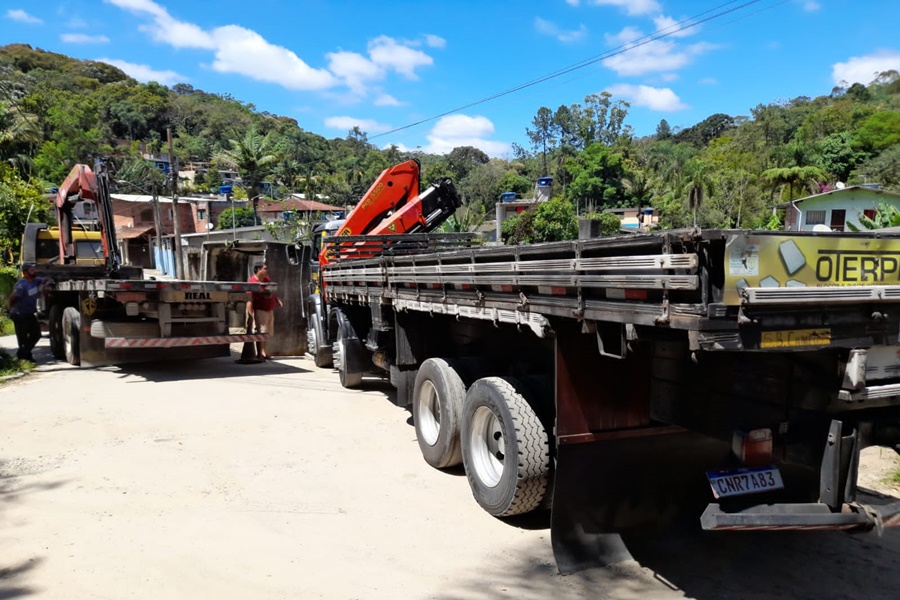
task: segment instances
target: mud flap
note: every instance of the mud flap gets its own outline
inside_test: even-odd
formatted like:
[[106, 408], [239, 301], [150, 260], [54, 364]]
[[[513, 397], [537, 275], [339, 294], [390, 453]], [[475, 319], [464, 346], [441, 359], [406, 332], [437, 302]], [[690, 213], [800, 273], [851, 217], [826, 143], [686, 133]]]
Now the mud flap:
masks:
[[560, 573], [567, 574], [593, 567], [600, 567], [632, 559], [621, 534], [642, 533], [670, 522], [687, 508], [697, 507], [697, 517], [708, 500], [709, 493], [704, 470], [720, 461], [729, 450], [722, 442], [669, 427], [623, 432], [606, 439], [558, 445], [551, 518], [551, 538], [554, 554]]

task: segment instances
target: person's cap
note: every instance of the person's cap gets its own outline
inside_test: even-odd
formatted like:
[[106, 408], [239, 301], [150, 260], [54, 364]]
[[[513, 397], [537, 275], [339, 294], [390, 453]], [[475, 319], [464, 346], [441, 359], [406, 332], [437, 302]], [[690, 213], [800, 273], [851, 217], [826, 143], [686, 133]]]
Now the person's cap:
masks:
[[31, 262], [26, 262], [22, 264], [22, 269], [21, 267], [22, 272], [23, 272], [36, 267], [35, 263]]

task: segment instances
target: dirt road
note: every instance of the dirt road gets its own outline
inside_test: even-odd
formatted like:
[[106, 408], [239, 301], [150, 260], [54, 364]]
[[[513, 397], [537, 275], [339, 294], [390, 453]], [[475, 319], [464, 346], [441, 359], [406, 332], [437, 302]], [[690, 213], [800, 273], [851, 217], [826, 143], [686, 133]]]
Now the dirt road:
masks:
[[[236, 365], [234, 357], [199, 363], [81, 370], [57, 363], [44, 364], [37, 373], [0, 385], [0, 598], [85, 599], [436, 599], [716, 598], [895, 598], [900, 587], [900, 532], [854, 536], [839, 534], [680, 534], [632, 549], [636, 561], [565, 577], [557, 575], [549, 542], [549, 524], [542, 518], [507, 523], [487, 516], [472, 500], [464, 475], [437, 472], [421, 460], [408, 414], [388, 402], [389, 386], [373, 381], [364, 391], [344, 391], [331, 371], [315, 368], [309, 359], [291, 358], [255, 365]], [[877, 467], [886, 459], [869, 457]], [[36, 356], [48, 358], [42, 346]]]

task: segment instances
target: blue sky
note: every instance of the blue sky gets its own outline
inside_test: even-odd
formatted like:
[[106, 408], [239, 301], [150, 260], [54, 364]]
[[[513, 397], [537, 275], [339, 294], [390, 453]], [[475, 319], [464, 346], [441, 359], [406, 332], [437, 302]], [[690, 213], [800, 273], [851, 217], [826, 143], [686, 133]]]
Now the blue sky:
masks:
[[[139, 81], [155, 80], [168, 86], [183, 82], [211, 93], [227, 94], [262, 111], [295, 118], [303, 129], [331, 138], [344, 137], [355, 124], [368, 133], [371, 143], [445, 154], [455, 146], [473, 145], [493, 156], [509, 157], [512, 142], [530, 148], [526, 132], [539, 108], [582, 103], [586, 95], [606, 91], [632, 104], [626, 121], [638, 135], [651, 135], [662, 118], [674, 127], [688, 127], [717, 112], [746, 116], [756, 104], [829, 93], [835, 85], [870, 81], [878, 71], [900, 68], [900, 6], [896, 0], [725, 0], [694, 1], [638, 0], [432, 0], [420, 1], [230, 0], [179, 2], [172, 0], [1, 0], [0, 44], [21, 43], [83, 59], [101, 60], [116, 65]], [[490, 97], [581, 64], [581, 68], [482, 103]]]

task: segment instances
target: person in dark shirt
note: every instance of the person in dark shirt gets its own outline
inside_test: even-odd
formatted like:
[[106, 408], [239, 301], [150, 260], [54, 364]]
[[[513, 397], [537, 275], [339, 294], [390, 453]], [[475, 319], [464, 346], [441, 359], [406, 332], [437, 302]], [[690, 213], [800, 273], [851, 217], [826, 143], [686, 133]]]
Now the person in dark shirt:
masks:
[[[247, 304], [248, 318], [255, 324], [255, 333], [264, 333], [270, 335], [274, 334], [274, 310], [276, 306], [283, 307], [283, 302], [274, 291], [267, 290], [259, 292], [251, 292], [251, 299]], [[249, 278], [249, 283], [260, 283], [271, 282], [266, 263], [254, 265], [254, 275]], [[260, 359], [271, 359], [266, 350], [266, 342], [257, 342], [257, 354]]]
[[38, 294], [44, 293], [45, 278], [36, 276], [36, 266], [32, 263], [25, 263], [22, 267], [22, 278], [17, 281], [7, 301], [9, 315], [14, 324], [18, 347], [17, 358], [34, 362], [31, 352], [41, 337], [40, 326], [36, 315]]

